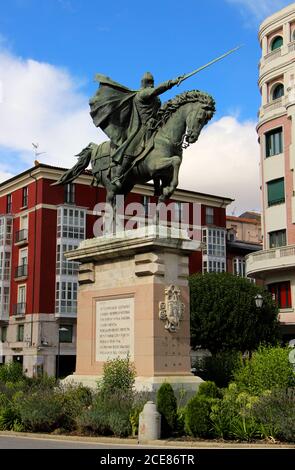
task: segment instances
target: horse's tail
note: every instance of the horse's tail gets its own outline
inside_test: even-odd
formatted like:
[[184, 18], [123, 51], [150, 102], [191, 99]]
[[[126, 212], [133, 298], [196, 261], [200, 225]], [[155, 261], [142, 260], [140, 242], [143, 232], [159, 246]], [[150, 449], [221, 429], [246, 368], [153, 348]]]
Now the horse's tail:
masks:
[[70, 169], [65, 172], [59, 179], [59, 180], [52, 184], [52, 186], [59, 185], [64, 185], [72, 182], [73, 181], [86, 169], [90, 162], [93, 149], [93, 146], [97, 144], [90, 143], [87, 147], [82, 150], [77, 156], [79, 157], [78, 162]]

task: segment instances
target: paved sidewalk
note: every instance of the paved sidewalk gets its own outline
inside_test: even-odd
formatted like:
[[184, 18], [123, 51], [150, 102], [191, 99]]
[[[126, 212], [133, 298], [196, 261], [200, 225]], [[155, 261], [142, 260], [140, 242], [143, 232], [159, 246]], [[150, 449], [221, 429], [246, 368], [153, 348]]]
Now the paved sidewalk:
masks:
[[74, 441], [83, 443], [96, 444], [117, 445], [129, 447], [138, 445], [139, 448], [141, 444], [145, 446], [168, 448], [189, 448], [206, 449], [210, 448], [215, 449], [238, 449], [255, 448], [280, 449], [284, 448], [289, 449], [295, 449], [295, 443], [291, 444], [279, 442], [272, 443], [263, 441], [252, 443], [215, 440], [185, 440], [175, 439], [161, 440], [145, 441], [139, 444], [138, 443], [137, 439], [133, 438], [124, 439], [112, 437], [98, 437], [61, 435], [37, 433], [28, 433], [8, 431], [0, 431], [0, 436], [6, 436], [22, 438], [41, 439], [60, 441]]

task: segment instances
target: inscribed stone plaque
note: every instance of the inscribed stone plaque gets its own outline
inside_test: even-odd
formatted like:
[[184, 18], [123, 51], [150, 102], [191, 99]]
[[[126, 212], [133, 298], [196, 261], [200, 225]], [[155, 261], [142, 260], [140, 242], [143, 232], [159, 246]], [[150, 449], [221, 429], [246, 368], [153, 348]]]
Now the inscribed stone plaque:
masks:
[[97, 301], [96, 306], [96, 361], [102, 361], [111, 360], [117, 358], [126, 358], [127, 354], [129, 354], [130, 359], [134, 360], [134, 298], [120, 298], [122, 299], [103, 300]]

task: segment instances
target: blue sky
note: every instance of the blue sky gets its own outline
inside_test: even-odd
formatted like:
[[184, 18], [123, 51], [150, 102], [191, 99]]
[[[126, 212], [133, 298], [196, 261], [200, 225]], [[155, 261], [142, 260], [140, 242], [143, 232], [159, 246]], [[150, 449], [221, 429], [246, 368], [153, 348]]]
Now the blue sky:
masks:
[[[30, 166], [34, 159], [31, 143], [37, 141], [46, 153], [39, 157], [41, 161], [69, 166], [75, 163], [74, 155], [91, 140], [99, 141], [104, 138], [93, 125], [88, 113], [88, 100], [98, 86], [93, 81], [94, 73], [103, 73], [131, 88], [138, 88], [143, 71], [150, 70], [154, 75], [157, 83], [190, 71], [239, 44], [244, 44], [242, 49], [162, 96], [164, 100], [185, 89], [199, 88], [212, 94], [217, 102], [217, 112], [214, 120], [188, 154], [187, 163], [194, 164], [194, 177], [189, 176], [189, 166], [182, 172], [181, 187], [235, 197], [237, 210], [259, 208], [258, 177], [258, 155], [255, 132], [255, 122], [260, 100], [257, 84], [260, 50], [257, 38], [258, 24], [268, 15], [291, 3], [281, 0], [254, 1], [250, 0], [151, 0], [147, 2], [112, 0], [108, 2], [97, 0], [2, 0], [0, 14], [0, 170], [2, 179]], [[252, 169], [250, 175], [255, 196], [249, 190], [249, 181], [242, 190], [240, 182], [236, 187], [237, 175], [247, 167], [247, 159]], [[211, 175], [204, 181], [207, 163], [214, 164], [216, 165], [216, 179]], [[222, 151], [217, 147], [223, 134], [226, 145]], [[226, 180], [223, 185], [219, 180], [223, 175]], [[249, 153], [244, 155], [246, 145]], [[224, 173], [220, 175], [220, 164]]]

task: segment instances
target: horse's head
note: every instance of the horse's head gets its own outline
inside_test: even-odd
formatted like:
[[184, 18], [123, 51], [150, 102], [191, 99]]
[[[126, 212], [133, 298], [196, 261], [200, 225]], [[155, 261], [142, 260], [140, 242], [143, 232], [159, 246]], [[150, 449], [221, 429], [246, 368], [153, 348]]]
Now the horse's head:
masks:
[[193, 107], [192, 105], [191, 110], [188, 114], [186, 120], [186, 142], [190, 144], [195, 142], [198, 140], [200, 133], [202, 129], [209, 121], [213, 117], [214, 113], [214, 108], [206, 104], [207, 105], [198, 103], [197, 107], [195, 102]]

